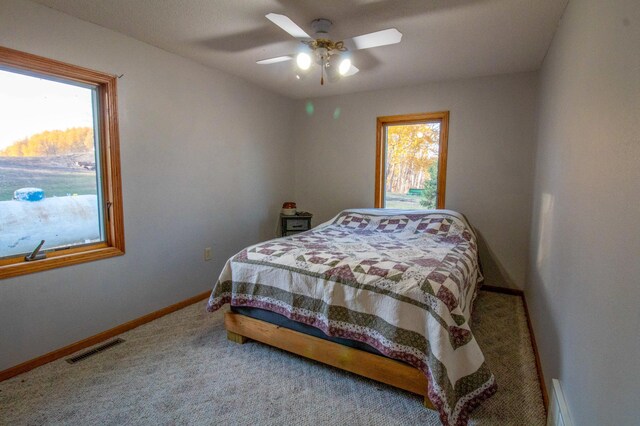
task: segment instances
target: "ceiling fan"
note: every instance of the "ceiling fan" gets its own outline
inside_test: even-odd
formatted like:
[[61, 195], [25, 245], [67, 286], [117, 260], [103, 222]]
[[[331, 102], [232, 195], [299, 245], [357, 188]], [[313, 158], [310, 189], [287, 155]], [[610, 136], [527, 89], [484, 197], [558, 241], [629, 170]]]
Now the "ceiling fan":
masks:
[[[308, 71], [311, 67], [312, 61], [321, 67], [321, 85], [323, 85], [325, 75], [332, 81], [342, 77], [350, 76], [355, 74], [360, 70], [352, 64], [350, 51], [359, 50], [399, 43], [403, 35], [397, 29], [392, 28], [358, 36], [340, 41], [334, 41], [329, 38], [328, 34], [332, 24], [331, 20], [320, 18], [312, 21], [311, 26], [315, 33], [316, 37], [312, 37], [285, 15], [270, 13], [265, 17], [303, 43], [297, 54], [292, 54], [259, 60], [256, 64], [272, 64], [291, 60], [295, 58], [298, 69], [302, 72]], [[300, 73], [295, 76], [301, 78]]]

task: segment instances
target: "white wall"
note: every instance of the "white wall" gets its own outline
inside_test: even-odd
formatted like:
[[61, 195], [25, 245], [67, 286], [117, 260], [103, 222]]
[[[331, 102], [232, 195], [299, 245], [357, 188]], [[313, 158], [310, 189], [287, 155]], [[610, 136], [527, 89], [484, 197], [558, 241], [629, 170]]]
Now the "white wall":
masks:
[[[488, 284], [522, 288], [525, 281], [530, 224], [537, 83], [536, 72], [510, 75], [428, 84], [416, 87], [377, 91], [300, 101], [296, 107], [294, 140], [295, 144], [295, 200], [300, 208], [314, 213], [314, 223], [327, 220], [344, 208], [373, 207], [374, 199], [376, 116], [450, 110], [450, 120], [446, 197], [446, 207], [464, 213], [480, 233], [480, 253]], [[307, 102], [313, 106], [313, 114], [307, 114]], [[341, 112], [336, 120], [334, 113], [338, 107]]]
[[[242, 80], [210, 69], [111, 31], [23, 0], [1, 0], [0, 5], [0, 45], [115, 74], [125, 74], [118, 82], [122, 177], [127, 252], [125, 256], [0, 281], [0, 370], [4, 369], [210, 289], [226, 259], [247, 244], [272, 236], [281, 203], [292, 196], [291, 172], [279, 164], [292, 161], [290, 127], [293, 102], [258, 88]], [[203, 262], [203, 248], [213, 246], [214, 262]]]
[[576, 425], [623, 425], [638, 424], [640, 416], [640, 233], [640, 4], [637, 0], [572, 0], [566, 11], [543, 66], [541, 77], [540, 108], [529, 279], [526, 294], [547, 383], [555, 376], [561, 380]]

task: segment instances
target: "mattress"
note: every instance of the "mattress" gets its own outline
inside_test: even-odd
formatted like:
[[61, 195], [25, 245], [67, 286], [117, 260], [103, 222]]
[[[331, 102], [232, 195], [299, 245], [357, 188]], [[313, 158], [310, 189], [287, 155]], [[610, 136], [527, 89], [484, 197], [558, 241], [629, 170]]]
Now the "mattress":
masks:
[[365, 351], [374, 354], [384, 356], [383, 354], [368, 344], [361, 342], [327, 335], [317, 328], [309, 325], [291, 320], [284, 316], [268, 310], [257, 308], [242, 306], [232, 306], [231, 311], [235, 313], [240, 314], [295, 331], [336, 343], [353, 348]]

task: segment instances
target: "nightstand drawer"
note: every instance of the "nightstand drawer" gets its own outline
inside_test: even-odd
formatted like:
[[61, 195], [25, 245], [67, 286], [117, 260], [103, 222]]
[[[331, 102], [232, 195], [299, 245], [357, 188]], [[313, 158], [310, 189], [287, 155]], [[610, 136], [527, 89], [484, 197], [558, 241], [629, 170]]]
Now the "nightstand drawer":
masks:
[[287, 215], [281, 214], [280, 217], [280, 236], [287, 236], [302, 232], [307, 231], [311, 229], [311, 221], [312, 215], [306, 213], [303, 215]]
[[286, 225], [285, 231], [300, 231], [309, 230], [309, 220], [305, 219], [290, 219], [285, 221]]

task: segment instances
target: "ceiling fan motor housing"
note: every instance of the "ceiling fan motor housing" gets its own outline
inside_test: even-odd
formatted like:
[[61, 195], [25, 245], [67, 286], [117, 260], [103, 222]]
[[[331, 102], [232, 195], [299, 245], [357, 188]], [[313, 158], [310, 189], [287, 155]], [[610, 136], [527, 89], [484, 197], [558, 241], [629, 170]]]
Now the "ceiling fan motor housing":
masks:
[[333, 22], [329, 20], [324, 18], [320, 18], [312, 21], [311, 26], [317, 36], [324, 37], [328, 34]]

